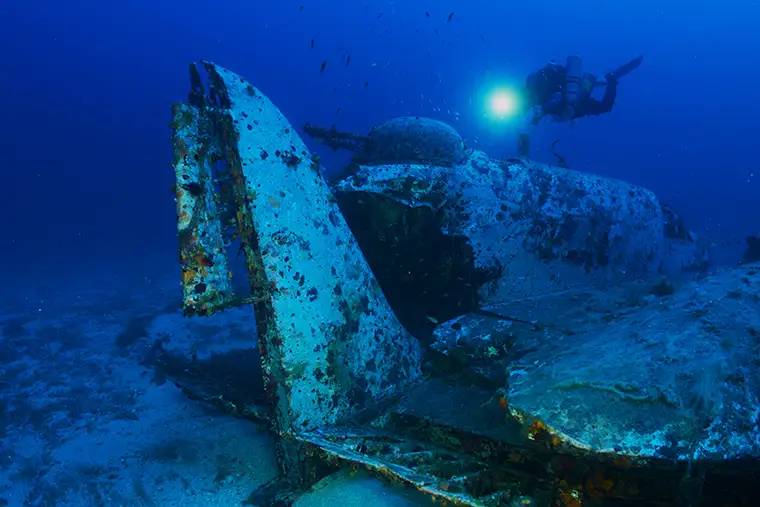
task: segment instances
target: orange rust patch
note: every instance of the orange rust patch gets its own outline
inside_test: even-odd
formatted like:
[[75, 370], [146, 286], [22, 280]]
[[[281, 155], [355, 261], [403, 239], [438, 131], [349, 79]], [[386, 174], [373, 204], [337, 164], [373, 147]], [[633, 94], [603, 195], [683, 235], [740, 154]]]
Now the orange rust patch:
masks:
[[631, 458], [627, 456], [623, 456], [618, 458], [617, 458], [613, 461], [613, 465], [620, 468], [624, 469], [628, 469], [632, 467], [633, 465]]
[[515, 463], [519, 463], [523, 461], [523, 457], [521, 454], [514, 452], [507, 454], [508, 461]]
[[176, 152], [179, 157], [183, 157], [187, 156], [188, 152], [188, 150], [185, 142], [184, 139], [180, 138], [176, 140]]
[[193, 270], [187, 270], [183, 271], [183, 283], [187, 284], [191, 282], [194, 278], [196, 274], [197, 273]]
[[586, 493], [593, 498], [602, 498], [608, 496], [615, 486], [615, 482], [604, 474], [601, 470], [596, 470], [595, 472], [587, 477], [585, 483]]
[[560, 487], [561, 489], [558, 495], [559, 504], [558, 505], [562, 507], [582, 507], [582, 495], [579, 488], [571, 488], [566, 481], [560, 481]]
[[547, 426], [543, 422], [539, 420], [535, 420], [528, 428], [528, 433], [530, 438], [533, 439], [537, 436], [548, 431]]
[[213, 266], [213, 263], [208, 257], [203, 254], [195, 254], [194, 259], [195, 263], [199, 266], [209, 267]]

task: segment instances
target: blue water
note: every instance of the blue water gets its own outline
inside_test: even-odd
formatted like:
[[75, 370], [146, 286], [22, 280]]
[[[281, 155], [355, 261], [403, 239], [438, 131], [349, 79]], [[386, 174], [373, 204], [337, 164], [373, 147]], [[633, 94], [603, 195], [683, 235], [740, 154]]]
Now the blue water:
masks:
[[[533, 139], [537, 159], [552, 161], [548, 145], [561, 137], [561, 152], [574, 167], [647, 186], [682, 212], [691, 228], [719, 239], [740, 238], [758, 229], [757, 157], [754, 146], [760, 103], [755, 98], [760, 69], [754, 62], [760, 43], [754, 32], [760, 8], [751, 2], [702, 1], [697, 3], [625, 2], [622, 7], [598, 0], [573, 9], [560, 2], [289, 2], [181, 2], [130, 2], [130, 7], [82, 1], [52, 2], [7, 0], [1, 8], [3, 60], [1, 140], [5, 153], [1, 211], [6, 226], [1, 239], [4, 253], [31, 270], [36, 263], [65, 255], [73, 262], [119, 255], [120, 249], [156, 251], [174, 248], [168, 117], [170, 104], [186, 96], [188, 63], [205, 57], [249, 78], [279, 106], [295, 126], [308, 121], [361, 132], [389, 118], [405, 114], [424, 115], [449, 122], [493, 156], [514, 152], [514, 128], [485, 121], [483, 95], [503, 82], [520, 83], [530, 71], [573, 52], [583, 55], [589, 70], [601, 75], [640, 53], [647, 58], [641, 68], [623, 80], [613, 114], [543, 129]], [[318, 73], [322, 60], [330, 62], [324, 73]], [[448, 110], [460, 113], [456, 123]]]
[[[494, 89], [519, 87], [527, 74], [553, 59], [561, 61], [570, 53], [581, 54], [589, 71], [601, 76], [640, 53], [646, 57], [641, 67], [621, 81], [617, 103], [609, 115], [581, 119], [574, 124], [543, 124], [533, 137], [534, 159], [550, 164], [552, 140], [561, 139], [558, 150], [575, 169], [621, 179], [649, 188], [682, 213], [690, 229], [742, 252], [745, 237], [760, 231], [760, 177], [757, 148], [760, 103], [757, 99], [760, 5], [750, 1], [653, 1], [519, 2], [431, 0], [338, 2], [333, 0], [124, 2], [5, 0], [0, 4], [0, 145], [2, 149], [0, 196], [0, 276], [0, 314], [9, 338], [42, 340], [36, 332], [48, 327], [56, 338], [69, 326], [112, 347], [115, 334], [137, 313], [149, 314], [179, 301], [175, 203], [171, 189], [170, 105], [187, 97], [189, 62], [208, 59], [244, 76], [266, 94], [298, 128], [306, 122], [361, 133], [386, 120], [403, 115], [427, 116], [453, 125], [473, 146], [495, 157], [515, 156], [519, 120], [489, 118], [487, 97]], [[57, 363], [39, 342], [28, 344], [30, 369], [85, 362], [102, 373], [110, 351], [88, 349], [84, 341], [68, 351], [68, 362]], [[17, 475], [0, 482], [0, 498], [15, 505], [34, 488], [36, 471], [19, 475], [19, 459], [0, 464]], [[348, 158], [304, 138], [330, 171], [343, 165]], [[50, 456], [55, 443], [39, 441], [35, 459], [66, 462]], [[129, 495], [140, 489], [125, 478]], [[85, 448], [66, 457], [94, 452]], [[112, 389], [130, 391], [116, 381]], [[36, 500], [27, 505], [55, 505]]]

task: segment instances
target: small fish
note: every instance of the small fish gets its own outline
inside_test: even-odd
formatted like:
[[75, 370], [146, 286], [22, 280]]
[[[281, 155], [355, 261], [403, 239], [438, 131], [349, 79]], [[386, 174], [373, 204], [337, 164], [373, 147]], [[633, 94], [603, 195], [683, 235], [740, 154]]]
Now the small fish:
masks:
[[310, 43], [311, 50], [312, 49], [314, 49], [315, 45], [315, 41], [313, 38]]
[[454, 14], [453, 10], [449, 15], [447, 19], [447, 23], [451, 21], [452, 21]]
[[383, 13], [380, 13], [377, 17], [376, 19], [380, 19], [383, 15]]
[[351, 56], [347, 54], [345, 62], [345, 66], [348, 67], [351, 61]]
[[304, 8], [304, 7], [302, 4], [299, 8], [299, 12], [303, 12]]
[[425, 15], [428, 19], [430, 17], [430, 13], [427, 11], [426, 10]]
[[367, 80], [364, 84], [364, 87], [368, 87], [369, 82]]
[[339, 87], [340, 86], [335, 86], [333, 90], [333, 93], [336, 93]]
[[335, 116], [338, 116], [340, 113], [341, 109], [342, 108], [338, 107], [335, 113]]
[[321, 65], [319, 73], [320, 71], [320, 73], [324, 72], [327, 66], [328, 62], [327, 60], [324, 60]]

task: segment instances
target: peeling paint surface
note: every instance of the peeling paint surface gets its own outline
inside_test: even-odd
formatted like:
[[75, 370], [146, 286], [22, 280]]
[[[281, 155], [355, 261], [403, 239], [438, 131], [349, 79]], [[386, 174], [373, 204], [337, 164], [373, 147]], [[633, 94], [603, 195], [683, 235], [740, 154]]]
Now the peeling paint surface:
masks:
[[317, 170], [317, 164], [285, 117], [260, 91], [232, 72], [208, 62], [204, 62], [233, 126], [234, 135], [227, 137], [228, 147], [236, 153], [231, 171], [237, 176], [236, 185], [240, 214], [247, 218], [246, 229], [251, 232], [246, 251], [257, 319], [266, 376], [277, 401], [278, 427], [281, 432], [319, 427], [340, 422], [394, 394], [420, 378], [419, 346], [395, 317], [340, 212], [329, 189]]
[[[368, 194], [386, 197], [409, 208], [426, 207], [434, 212], [435, 225], [446, 235], [465, 238], [474, 251], [474, 268], [499, 274], [479, 288], [482, 304], [493, 304], [522, 297], [586, 286], [596, 286], [651, 276], [666, 275], [689, 278], [703, 269], [709, 259], [706, 247], [686, 230], [677, 214], [662, 204], [652, 192], [621, 181], [520, 160], [497, 161], [476, 150], [465, 163], [454, 167], [405, 164], [362, 166], [357, 172], [334, 185], [341, 206], [361, 200]], [[366, 212], [381, 215], [384, 209]]]
[[396, 118], [372, 128], [368, 136], [366, 150], [359, 156], [370, 165], [375, 165], [391, 163], [424, 163], [432, 165], [453, 166], [460, 164], [465, 161], [467, 157], [464, 142], [458, 132], [450, 126], [444, 123], [433, 119], [415, 116]]
[[210, 129], [202, 124], [209, 121], [197, 107], [177, 103], [173, 108], [173, 118], [171, 124], [173, 131], [175, 186], [178, 220], [178, 233], [182, 271], [183, 308], [186, 315], [208, 315], [224, 307], [234, 299], [227, 257], [223, 247], [222, 224], [211, 182], [212, 172], [210, 156], [216, 149], [213, 139], [205, 133]]
[[[287, 487], [277, 484], [248, 501], [259, 506], [269, 490], [279, 495], [266, 505], [288, 505], [292, 485], [305, 486], [342, 466], [351, 474], [361, 467], [391, 482], [403, 483], [446, 505], [581, 505], [581, 500], [622, 500], [631, 505], [679, 498], [695, 464], [711, 460], [709, 474], [718, 482], [735, 471], [726, 459], [758, 455], [757, 338], [757, 270], [749, 268], [683, 285], [644, 288], [650, 299], [623, 312], [615, 291], [662, 274], [687, 279], [703, 269], [708, 253], [675, 213], [646, 190], [622, 182], [517, 160], [497, 162], [478, 152], [467, 152], [454, 130], [434, 124], [431, 146], [415, 146], [413, 139], [428, 132], [413, 118], [387, 124], [372, 138], [379, 158], [395, 160], [393, 165], [360, 166], [336, 186], [337, 199], [319, 173], [319, 160], [310, 154], [281, 111], [243, 78], [210, 62], [202, 62], [210, 77], [207, 89], [192, 66], [189, 105], [175, 105], [173, 120], [180, 248], [187, 313], [206, 315], [227, 307], [251, 303], [256, 318], [264, 395], [272, 410], [261, 411], [276, 433], [278, 461]], [[431, 341], [411, 335], [384, 282], [403, 281], [402, 292], [425, 279], [421, 294], [435, 294], [421, 315], [431, 331]], [[251, 293], [233, 296], [223, 272], [229, 260], [223, 250], [239, 239]], [[435, 154], [452, 167], [421, 164]], [[368, 235], [390, 249], [366, 249]], [[752, 470], [734, 483], [753, 487]], [[218, 302], [194, 296], [201, 292], [225, 296]], [[406, 260], [417, 266], [419, 278], [410, 275]], [[448, 305], [444, 313], [430, 315], [438, 304]], [[376, 261], [402, 268], [386, 271]]]
[[[685, 285], [668, 296], [647, 295], [645, 300], [635, 294], [647, 294], [647, 288], [637, 285], [580, 291], [489, 308], [493, 315], [467, 315], [445, 323], [436, 330], [434, 348], [444, 354], [455, 357], [497, 386], [501, 384], [512, 415], [523, 421], [539, 420], [557, 442], [594, 453], [681, 461], [713, 459], [726, 460], [760, 456], [760, 378], [757, 358], [760, 315], [758, 311], [760, 271], [750, 266], [722, 272]], [[564, 318], [554, 326], [529, 326], [526, 322], [552, 322], [548, 316], [561, 314]], [[518, 317], [520, 322], [506, 322], [497, 315]]]

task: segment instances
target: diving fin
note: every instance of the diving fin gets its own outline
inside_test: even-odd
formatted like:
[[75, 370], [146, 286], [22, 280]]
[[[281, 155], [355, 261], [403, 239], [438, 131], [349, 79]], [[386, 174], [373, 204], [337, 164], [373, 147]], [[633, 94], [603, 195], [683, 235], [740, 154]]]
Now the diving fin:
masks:
[[620, 67], [614, 71], [606, 75], [607, 81], [616, 81], [634, 70], [640, 66], [643, 61], [643, 56], [639, 56]]

